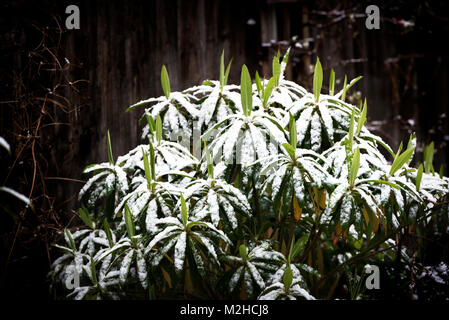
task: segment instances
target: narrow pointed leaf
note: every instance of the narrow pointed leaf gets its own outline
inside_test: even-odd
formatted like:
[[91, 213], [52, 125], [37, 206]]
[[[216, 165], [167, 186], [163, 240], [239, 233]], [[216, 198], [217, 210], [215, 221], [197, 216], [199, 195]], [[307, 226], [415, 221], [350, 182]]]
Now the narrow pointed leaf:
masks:
[[322, 86], [323, 76], [323, 72], [321, 64], [319, 58], [317, 58], [317, 61], [315, 66], [313, 82], [313, 91], [316, 103], [317, 102], [318, 102]]
[[421, 163], [418, 168], [418, 170], [416, 178], [416, 190], [419, 191], [422, 178], [423, 170], [423, 166]]
[[266, 107], [269, 99], [272, 93], [274, 87], [275, 81], [274, 77], [272, 77], [269, 81], [267, 85], [264, 90], [263, 95], [263, 106]]
[[360, 133], [362, 129], [362, 128], [366, 121], [367, 109], [367, 104], [366, 99], [365, 97], [364, 105], [359, 119], [356, 132], [356, 136], [358, 136]]
[[205, 140], [204, 143], [204, 148], [206, 155], [207, 166], [208, 174], [209, 178], [212, 179], [214, 178], [214, 172], [213, 170], [214, 168], [210, 153], [209, 149], [208, 149]]
[[335, 78], [335, 73], [333, 69], [331, 69], [329, 83], [329, 95], [333, 96], [334, 94]]
[[251, 112], [252, 108], [252, 90], [251, 79], [247, 68], [246, 65], [243, 65], [241, 73], [241, 98], [242, 108], [245, 116], [249, 116]]
[[292, 283], [293, 277], [292, 269], [291, 268], [289, 264], [288, 264], [284, 272], [283, 278], [283, 282], [285, 290], [287, 291], [289, 290]]
[[164, 94], [165, 95], [167, 99], [169, 99], [171, 91], [170, 90], [170, 82], [167, 70], [166, 69], [165, 65], [163, 65], [161, 72], [161, 82]]
[[155, 131], [155, 124], [153, 118], [147, 113], [145, 113], [145, 117], [149, 126], [151, 134]]
[[135, 230], [134, 223], [133, 219], [132, 214], [127, 204], [125, 204], [125, 222], [127, 229], [127, 230], [129, 237], [133, 237], [135, 234]]
[[392, 175], [400, 169], [411, 157], [413, 153], [413, 148], [409, 148], [403, 153], [395, 159], [391, 167], [389, 174], [390, 176]]
[[263, 87], [261, 82], [260, 77], [257, 71], [256, 72], [255, 77], [255, 81], [258, 92], [258, 94], [260, 98], [263, 98]]
[[341, 98], [342, 101], [345, 101], [346, 94], [347, 88], [347, 76], [345, 75], [343, 87]]
[[220, 61], [220, 86], [221, 90], [223, 88], [225, 84], [224, 83], [224, 75], [225, 71], [224, 62], [224, 51], [223, 49]]
[[281, 65], [279, 61], [279, 53], [278, 51], [278, 55], [273, 57], [272, 67], [273, 77], [275, 82], [275, 86], [278, 86], [281, 72]]
[[187, 225], [188, 217], [188, 212], [185, 200], [183, 195], [181, 192], [181, 214], [182, 220], [184, 225]]
[[283, 143], [282, 145], [287, 152], [293, 161], [296, 157], [295, 152], [295, 150], [291, 145], [287, 143]]
[[225, 87], [227, 84], [230, 71], [230, 69], [233, 59], [231, 58], [226, 69], [224, 77], [224, 81], [223, 82]]
[[352, 110], [351, 118], [350, 123], [349, 130], [348, 135], [349, 133], [349, 145], [352, 150], [353, 139], [354, 133], [354, 121], [355, 123], [354, 114], [354, 110]]
[[110, 135], [109, 130], [107, 132], [107, 142], [108, 156], [109, 162], [112, 164], [114, 164], [114, 161], [112, 151]]
[[434, 142], [432, 142], [427, 146], [425, 147], [424, 152], [423, 158], [424, 162], [424, 167], [425, 171], [427, 174], [431, 172], [432, 170], [433, 165], [434, 147]]
[[153, 143], [150, 140], [149, 144], [150, 156], [150, 161], [151, 177], [154, 179], [152, 180], [156, 180], [155, 159], [155, 155]]
[[158, 144], [160, 144], [162, 139], [162, 123], [160, 115], [158, 115], [156, 119], [156, 129], [155, 127], [156, 133], [156, 137]]
[[148, 189], [151, 189], [152, 178], [151, 173], [150, 167], [147, 155], [142, 147], [142, 152], [144, 165], [145, 175], [147, 181], [147, 185]]
[[360, 150], [358, 146], [353, 156], [351, 165], [350, 176], [350, 185], [354, 185], [354, 183], [356, 179], [359, 168], [360, 160]]
[[296, 149], [297, 143], [297, 135], [296, 124], [295, 119], [289, 111], [289, 129], [290, 141], [290, 145], [295, 149]]

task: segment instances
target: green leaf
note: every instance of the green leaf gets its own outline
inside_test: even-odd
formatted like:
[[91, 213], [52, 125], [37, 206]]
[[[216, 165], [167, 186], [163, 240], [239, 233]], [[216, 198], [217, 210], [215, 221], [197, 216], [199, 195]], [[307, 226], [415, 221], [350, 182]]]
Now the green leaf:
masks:
[[142, 146], [142, 152], [144, 164], [145, 176], [147, 181], [147, 185], [148, 189], [151, 189], [152, 178], [151, 173], [150, 167], [147, 155]]
[[154, 179], [152, 180], [156, 180], [155, 160], [155, 156], [153, 144], [150, 140], [149, 144], [150, 156], [150, 161], [151, 177]]
[[282, 145], [287, 152], [293, 161], [296, 157], [295, 153], [295, 149], [288, 143], [283, 143]]
[[224, 72], [225, 74], [224, 65], [224, 51], [223, 49], [220, 61], [220, 86], [221, 90], [223, 88], [225, 84], [224, 83]]
[[111, 230], [108, 222], [106, 218], [105, 217], [103, 224], [104, 230], [106, 234], [109, 244], [110, 248], [114, 247], [113, 246], [113, 240]]
[[293, 233], [291, 241], [288, 255], [287, 260], [288, 263], [290, 263], [292, 258], [292, 254], [295, 243], [295, 234]]
[[186, 227], [187, 224], [188, 218], [188, 212], [185, 200], [183, 195], [181, 192], [181, 215], [183, 223]]
[[273, 58], [272, 67], [273, 77], [275, 82], [275, 86], [278, 86], [281, 72], [281, 65], [279, 61], [280, 57], [280, 53], [279, 50], [277, 56], [274, 56]]
[[206, 155], [207, 167], [208, 171], [208, 175], [210, 179], [213, 179], [214, 177], [214, 172], [213, 170], [214, 168], [210, 153], [208, 148], [207, 147], [205, 140], [204, 142], [204, 148]]
[[356, 136], [358, 136], [360, 133], [362, 129], [362, 128], [366, 121], [367, 109], [367, 104], [366, 99], [365, 97], [364, 104], [361, 114], [359, 118], [356, 132]]
[[318, 103], [322, 86], [323, 78], [323, 72], [321, 64], [319, 58], [317, 58], [317, 61], [315, 66], [313, 82], [313, 91], [316, 103], [317, 101]]
[[[289, 57], [291, 47], [289, 47], [283, 57], [282, 62], [285, 66], [287, 65]], [[282, 70], [281, 68], [281, 73], [282, 71]], [[280, 56], [280, 51], [279, 54]], [[282, 67], [282, 65], [280, 66]]]
[[290, 261], [294, 259], [300, 251], [301, 249], [304, 245], [308, 238], [304, 236], [302, 237], [295, 242], [297, 243], [295, 243], [291, 254]]
[[264, 90], [263, 91], [263, 107], [265, 108], [267, 105], [269, 99], [272, 93], [274, 87], [275, 79], [272, 77], [268, 82], [268, 83]]
[[81, 208], [79, 208], [79, 215], [83, 222], [92, 229], [94, 229], [94, 225], [91, 219], [87, 209], [86, 209], [84, 205], [83, 204]]
[[209, 86], [213, 85], [213, 82], [209, 80], [206, 80], [202, 82], [202, 85], [205, 86]]
[[251, 114], [252, 108], [252, 88], [251, 79], [247, 68], [246, 65], [243, 65], [241, 73], [241, 96], [242, 108], [245, 116], [249, 116]]
[[107, 143], [108, 157], [110, 164], [114, 165], [113, 153], [112, 152], [111, 142], [109, 130], [107, 132]]
[[434, 146], [434, 142], [432, 142], [427, 146], [425, 147], [424, 152], [423, 159], [424, 157], [424, 168], [426, 173], [429, 174], [432, 170], [433, 172], [433, 166]]
[[158, 144], [160, 144], [162, 139], [162, 123], [160, 115], [158, 115], [156, 120], [156, 124], [155, 128], [156, 132], [156, 137]]
[[395, 155], [394, 159], [396, 159], [400, 154], [403, 148], [403, 142], [401, 141], [400, 145], [396, 154]]
[[351, 166], [349, 177], [350, 178], [349, 182], [351, 186], [353, 186], [356, 179], [359, 168], [360, 160], [360, 150], [358, 146], [353, 156]]
[[444, 166], [442, 163], [439, 170], [439, 175], [440, 179], [443, 179], [444, 173]]
[[359, 76], [357, 77], [350, 82], [346, 87], [346, 93], [347, 91], [348, 90], [360, 80], [364, 77], [363, 76]]
[[352, 111], [350, 123], [348, 134], [349, 136], [349, 146], [352, 151], [353, 138], [354, 134], [354, 124], [355, 120], [354, 113], [354, 108]]
[[161, 72], [161, 82], [163, 90], [164, 93], [167, 99], [169, 99], [171, 91], [170, 90], [170, 82], [167, 70], [166, 69], [165, 65], [163, 65]]
[[227, 84], [230, 71], [230, 69], [233, 59], [231, 58], [226, 69], [224, 77], [224, 81], [223, 82], [225, 87], [226, 85]]
[[395, 160], [394, 160], [389, 173], [390, 176], [394, 174], [396, 172], [410, 159], [412, 155], [414, 150], [413, 148], [410, 148], [405, 151], [401, 155], [396, 157]]
[[295, 149], [296, 149], [297, 143], [297, 135], [296, 124], [295, 119], [289, 111], [289, 129], [290, 141], [290, 145]]
[[333, 69], [331, 69], [329, 83], [329, 95], [333, 96], [334, 95], [335, 79], [335, 73]]
[[362, 238], [360, 238], [360, 239], [353, 242], [354, 247], [358, 250], [360, 250], [364, 241], [366, 240]]
[[345, 101], [346, 94], [349, 89], [356, 83], [361, 79], [364, 77], [360, 76], [354, 79], [348, 84], [347, 83], [347, 77], [345, 74], [345, 79], [342, 91], [341, 91], [334, 97], [339, 98], [341, 94], [341, 100], [344, 101]]
[[284, 287], [287, 292], [289, 290], [293, 280], [293, 275], [290, 264], [287, 264], [287, 266], [284, 272], [283, 279]]
[[412, 133], [409, 139], [408, 146], [407, 144], [407, 149], [412, 148], [416, 145], [416, 133]]
[[129, 237], [133, 237], [135, 234], [135, 230], [134, 223], [133, 219], [132, 214], [127, 204], [125, 204], [125, 221], [127, 230]]
[[153, 118], [147, 113], [145, 113], [145, 117], [149, 126], [150, 130], [150, 132], [152, 135], [155, 130], [155, 124]]
[[222, 90], [224, 86], [226, 86], [228, 79], [229, 74], [231, 65], [232, 63], [232, 57], [225, 71], [224, 66], [224, 49], [222, 52], [220, 64], [220, 89]]
[[388, 185], [396, 189], [400, 189], [399, 186], [394, 183], [387, 181], [383, 180], [371, 179], [361, 179], [363, 180], [359, 180], [357, 184], [369, 183], [382, 184]]
[[263, 98], [263, 88], [258, 72], [256, 71], [255, 77], [255, 81], [258, 92], [259, 97], [262, 98]]
[[247, 249], [245, 245], [246, 244], [241, 244], [239, 247], [239, 252], [240, 256], [243, 260], [244, 261], [248, 260], [247, 259]]
[[423, 166], [421, 163], [418, 168], [416, 179], [416, 190], [419, 191], [422, 178], [423, 170]]
[[341, 100], [344, 101], [345, 101], [346, 94], [347, 88], [347, 76], [345, 75], [344, 81], [342, 94], [341, 96]]
[[77, 249], [74, 241], [72, 236], [70, 232], [66, 227], [64, 230], [64, 231], [66, 235], [69, 240], [69, 243], [73, 251], [77, 251]]

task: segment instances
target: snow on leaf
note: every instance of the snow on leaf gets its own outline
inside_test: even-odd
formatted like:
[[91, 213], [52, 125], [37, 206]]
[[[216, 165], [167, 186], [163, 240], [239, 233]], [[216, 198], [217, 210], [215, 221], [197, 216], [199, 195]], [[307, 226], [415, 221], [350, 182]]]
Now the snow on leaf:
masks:
[[229, 282], [229, 288], [230, 292], [233, 292], [240, 280], [245, 270], [243, 266], [239, 266], [241, 267], [238, 267], [234, 274], [232, 276]]
[[158, 248], [158, 249], [153, 256], [151, 260], [151, 264], [154, 266], [160, 265], [159, 264], [160, 262], [168, 252], [175, 244], [177, 242], [178, 238], [174, 237], [164, 243], [164, 245]]
[[120, 274], [119, 279], [120, 277], [120, 282], [122, 285], [125, 284], [126, 280], [127, 280], [131, 264], [132, 261], [134, 256], [134, 250], [129, 250], [129, 251], [125, 256], [121, 264], [120, 270]]
[[329, 112], [327, 108], [321, 104], [318, 105], [318, 106], [324, 125], [326, 131], [331, 144], [333, 143], [333, 124], [332, 119]]
[[321, 147], [322, 142], [321, 127], [321, 121], [319, 116], [317, 112], [314, 112], [312, 116], [311, 123], [310, 128], [311, 126], [310, 132], [311, 144], [312, 144], [311, 148], [315, 151], [319, 151]]
[[296, 122], [297, 134], [297, 140], [301, 145], [302, 143], [303, 145], [306, 134], [307, 131], [310, 126], [312, 116], [313, 108], [307, 108], [306, 110], [302, 112], [299, 118]]
[[139, 280], [141, 284], [144, 289], [147, 289], [148, 286], [147, 281], [148, 274], [147, 272], [147, 268], [146, 264], [145, 259], [141, 251], [142, 250], [137, 250], [136, 253], [136, 257], [138, 276]]
[[208, 193], [207, 200], [208, 207], [207, 209], [210, 213], [211, 219], [213, 224], [214, 224], [217, 228], [220, 221], [219, 212], [219, 207], [217, 195], [213, 189], [210, 189]]
[[183, 269], [184, 263], [185, 258], [187, 233], [186, 232], [182, 232], [179, 237], [177, 242], [175, 246], [174, 261], [174, 265], [176, 272], [180, 273]]
[[146, 253], [150, 250], [160, 241], [173, 235], [177, 230], [179, 233], [179, 228], [181, 228], [177, 225], [175, 225], [166, 228], [161, 232], [156, 235], [151, 241], [148, 245], [146, 249]]
[[240, 120], [236, 120], [229, 129], [226, 134], [226, 141], [224, 144], [223, 153], [226, 161], [228, 162], [232, 162], [233, 156], [233, 149], [239, 136], [240, 130], [243, 124], [244, 123]]
[[247, 264], [247, 266], [252, 277], [260, 288], [262, 289], [265, 287], [265, 283], [262, 277], [256, 268], [252, 263], [248, 261]]

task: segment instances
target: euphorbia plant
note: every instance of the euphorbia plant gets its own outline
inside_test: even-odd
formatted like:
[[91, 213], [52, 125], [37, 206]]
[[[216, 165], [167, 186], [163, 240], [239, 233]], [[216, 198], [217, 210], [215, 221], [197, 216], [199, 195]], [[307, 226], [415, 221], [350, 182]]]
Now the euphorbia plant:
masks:
[[[413, 134], [406, 148], [395, 153], [381, 138], [369, 132], [365, 124], [367, 117], [367, 101], [360, 108], [344, 101], [348, 91], [361, 77], [354, 79], [335, 94], [335, 72], [331, 72], [329, 94], [322, 94], [323, 71], [318, 58], [315, 67], [312, 94], [283, 76], [290, 51], [281, 59], [279, 54], [273, 58], [273, 73], [270, 79], [261, 79], [257, 72], [253, 83], [247, 66], [242, 66], [240, 86], [227, 84], [231, 63], [225, 68], [223, 53], [221, 57], [219, 80], [209, 80], [181, 92], [171, 92], [167, 69], [162, 67], [161, 79], [164, 96], [145, 100], [130, 106], [129, 110], [145, 105], [143, 143], [113, 162], [110, 138], [107, 145], [109, 163], [88, 167], [86, 172], [95, 174], [82, 189], [80, 217], [86, 226], [78, 231], [65, 230], [66, 246], [56, 245], [66, 253], [54, 262], [51, 273], [54, 287], [61, 287], [68, 275], [77, 270], [81, 281], [80, 287], [69, 292], [62, 286], [61, 291], [70, 298], [165, 298], [170, 297], [292, 299], [357, 298], [359, 289], [345, 296], [344, 287], [358, 288], [347, 275], [369, 263], [383, 264], [395, 259], [409, 261], [407, 253], [397, 248], [396, 239], [407, 228], [418, 231], [431, 229], [433, 220], [441, 222], [440, 233], [448, 219], [443, 205], [449, 194], [449, 179], [434, 172], [432, 161], [433, 147], [426, 148], [424, 163], [416, 169], [411, 166], [417, 139]], [[173, 130], [182, 130], [183, 141], [170, 141]], [[190, 141], [192, 129], [201, 131], [201, 141]], [[385, 149], [388, 157], [383, 156], [379, 148]], [[195, 152], [203, 147], [203, 153]]]

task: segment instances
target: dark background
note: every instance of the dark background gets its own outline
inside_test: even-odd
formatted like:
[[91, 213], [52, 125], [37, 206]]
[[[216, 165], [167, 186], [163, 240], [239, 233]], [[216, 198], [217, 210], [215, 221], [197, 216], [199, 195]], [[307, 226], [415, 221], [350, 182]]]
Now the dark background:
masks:
[[[45, 276], [55, 255], [49, 244], [60, 239], [60, 232], [65, 226], [76, 226], [77, 194], [87, 177], [82, 175], [82, 169], [89, 164], [107, 161], [106, 132], [110, 129], [114, 156], [124, 154], [139, 143], [140, 128], [137, 123], [143, 110], [124, 113], [128, 106], [142, 99], [161, 95], [160, 70], [164, 63], [169, 71], [172, 90], [182, 90], [208, 79], [218, 79], [220, 54], [224, 48], [226, 60], [233, 57], [229, 83], [239, 84], [241, 66], [245, 63], [252, 74], [271, 75], [271, 59], [279, 48], [282, 52], [292, 46], [286, 77], [311, 90], [312, 68], [318, 55], [323, 65], [325, 92], [331, 67], [336, 73], [338, 91], [342, 86], [345, 73], [351, 79], [359, 75], [364, 77], [351, 91], [353, 103], [367, 97], [369, 128], [384, 138], [394, 149], [414, 131], [419, 141], [415, 163], [421, 162], [423, 146], [434, 140], [436, 149], [434, 165], [436, 170], [447, 163], [449, 134], [446, 116], [448, 112], [449, 53], [446, 47], [449, 31], [449, 3], [445, 1], [306, 1], [284, 0], [236, 1], [232, 0], [164, 1], [17, 1], [3, 1], [0, 5], [0, 134], [11, 144], [12, 155], [1, 149], [0, 185], [7, 185], [30, 197], [37, 208], [34, 212], [1, 193], [2, 213], [0, 217], [2, 293], [14, 298], [50, 298]], [[75, 3], [80, 9], [81, 23], [80, 30], [66, 30], [65, 25], [65, 7]], [[379, 5], [381, 18], [380, 30], [368, 30], [365, 26], [365, 8], [371, 4]]]

